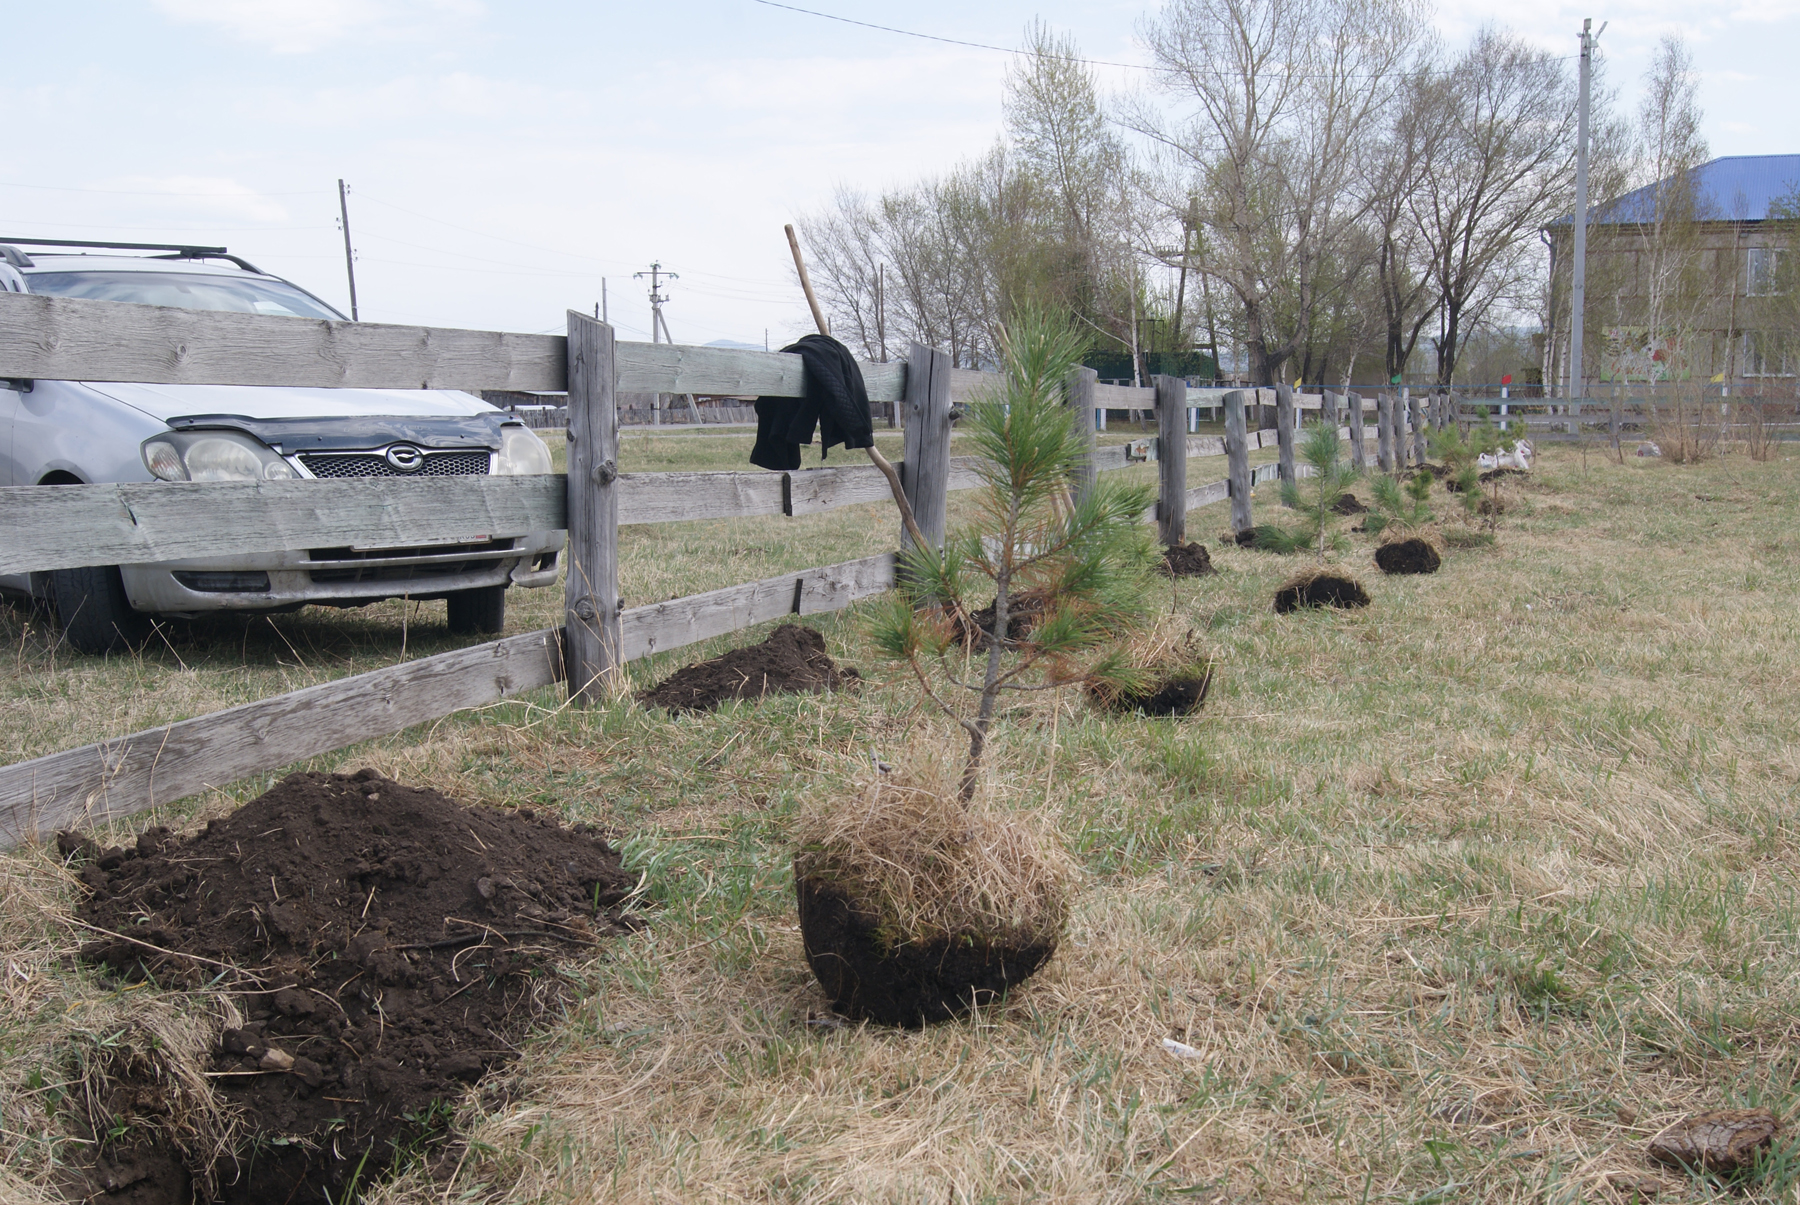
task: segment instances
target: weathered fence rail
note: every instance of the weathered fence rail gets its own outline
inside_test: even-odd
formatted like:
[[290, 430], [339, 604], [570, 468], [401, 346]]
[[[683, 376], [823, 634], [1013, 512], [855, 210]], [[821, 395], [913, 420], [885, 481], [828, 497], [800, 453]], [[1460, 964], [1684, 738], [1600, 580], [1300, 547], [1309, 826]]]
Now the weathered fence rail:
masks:
[[[886, 482], [873, 467], [851, 466], [789, 472], [619, 474], [617, 396], [621, 391], [799, 396], [805, 383], [798, 355], [615, 342], [608, 326], [571, 312], [568, 337], [318, 321], [0, 294], [0, 377], [175, 383], [567, 392], [570, 470], [566, 475], [245, 483], [144, 483], [10, 488], [0, 492], [0, 574], [355, 544], [403, 547], [454, 538], [514, 536], [549, 528], [569, 531], [565, 625], [412, 661], [0, 769], [0, 845], [70, 824], [110, 819], [560, 680], [577, 702], [601, 698], [609, 671], [625, 662], [782, 617], [834, 611], [892, 587], [894, 554], [805, 570], [630, 610], [619, 603], [617, 545], [620, 525], [771, 515], [804, 515], [888, 498]], [[1248, 491], [1261, 480], [1294, 476], [1291, 439], [1280, 462], [1205, 484], [1187, 485], [1188, 457], [1228, 456], [1236, 467], [1254, 449], [1282, 444], [1280, 430], [1244, 430], [1222, 437], [1188, 435], [1196, 405], [1266, 405], [1276, 391], [1195, 390], [1161, 378], [1151, 389], [1088, 384], [1080, 404], [1158, 412], [1159, 437], [1093, 453], [1095, 473], [1157, 460], [1162, 500], [1153, 514], [1166, 541], [1181, 539], [1186, 511], [1230, 499], [1248, 515]], [[906, 363], [863, 365], [871, 400], [897, 403], [906, 425], [902, 478], [927, 538], [942, 539], [948, 493], [980, 483], [978, 461], [950, 455], [951, 405], [993, 387], [994, 376], [953, 368], [944, 354], [917, 347]], [[1295, 410], [1339, 411], [1336, 399], [1296, 399]]]

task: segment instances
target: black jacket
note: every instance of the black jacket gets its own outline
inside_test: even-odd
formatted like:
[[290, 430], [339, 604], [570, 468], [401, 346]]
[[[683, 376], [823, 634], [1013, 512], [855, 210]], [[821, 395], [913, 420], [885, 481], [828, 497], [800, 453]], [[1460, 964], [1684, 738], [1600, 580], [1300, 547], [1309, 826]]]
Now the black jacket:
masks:
[[874, 446], [873, 425], [864, 379], [853, 356], [845, 346], [827, 335], [811, 334], [780, 350], [801, 355], [805, 370], [805, 394], [802, 398], [766, 397], [757, 399], [758, 435], [750, 459], [753, 464], [771, 470], [793, 470], [801, 467], [800, 446], [812, 442], [816, 425], [822, 438], [822, 451], [840, 443], [851, 449]]

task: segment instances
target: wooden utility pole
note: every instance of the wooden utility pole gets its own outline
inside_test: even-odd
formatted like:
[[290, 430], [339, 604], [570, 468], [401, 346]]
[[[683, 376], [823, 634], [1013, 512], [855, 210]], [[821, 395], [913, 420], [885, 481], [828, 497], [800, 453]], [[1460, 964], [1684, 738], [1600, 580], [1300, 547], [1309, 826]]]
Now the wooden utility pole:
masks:
[[347, 210], [347, 185], [341, 177], [338, 182], [341, 222], [344, 242], [351, 314], [352, 321], [359, 321], [357, 294], [354, 273], [354, 256]]

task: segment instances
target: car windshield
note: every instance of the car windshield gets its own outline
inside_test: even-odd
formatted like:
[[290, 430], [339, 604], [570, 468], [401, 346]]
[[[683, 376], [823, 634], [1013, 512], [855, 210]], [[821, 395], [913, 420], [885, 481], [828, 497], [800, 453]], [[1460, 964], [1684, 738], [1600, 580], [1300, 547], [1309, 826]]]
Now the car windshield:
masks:
[[33, 273], [28, 276], [28, 289], [37, 294], [219, 311], [338, 320], [342, 317], [324, 304], [285, 282], [247, 276], [241, 278], [196, 274], [97, 269], [93, 270]]

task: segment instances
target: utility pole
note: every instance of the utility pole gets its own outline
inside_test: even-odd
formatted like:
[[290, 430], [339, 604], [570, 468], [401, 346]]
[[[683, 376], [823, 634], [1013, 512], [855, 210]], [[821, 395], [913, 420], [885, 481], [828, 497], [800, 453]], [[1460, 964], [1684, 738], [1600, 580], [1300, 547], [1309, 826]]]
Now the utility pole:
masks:
[[651, 282], [648, 296], [653, 310], [652, 333], [654, 342], [662, 342], [666, 326], [662, 314], [662, 306], [670, 299], [659, 292], [663, 279], [674, 280], [679, 278], [678, 274], [661, 269], [660, 262], [653, 262], [648, 270], [635, 273], [634, 280], [649, 276]]
[[1571, 340], [1569, 376], [1569, 391], [1574, 400], [1585, 394], [1584, 329], [1586, 250], [1588, 215], [1588, 161], [1592, 54], [1599, 35], [1591, 33], [1592, 19], [1584, 19], [1580, 40], [1577, 161], [1576, 170], [1576, 209], [1573, 242]]
[[600, 309], [600, 317], [603, 322], [609, 322], [608, 311], [607, 288], [607, 280], [603, 276], [602, 281], [602, 295]]
[[347, 187], [344, 180], [340, 178], [337, 183], [340, 200], [341, 225], [343, 232], [352, 321], [359, 321], [356, 287], [354, 275], [354, 260], [350, 228], [347, 210]]

